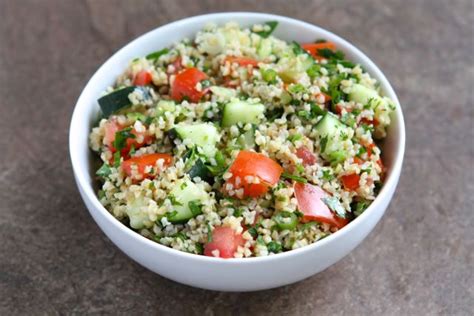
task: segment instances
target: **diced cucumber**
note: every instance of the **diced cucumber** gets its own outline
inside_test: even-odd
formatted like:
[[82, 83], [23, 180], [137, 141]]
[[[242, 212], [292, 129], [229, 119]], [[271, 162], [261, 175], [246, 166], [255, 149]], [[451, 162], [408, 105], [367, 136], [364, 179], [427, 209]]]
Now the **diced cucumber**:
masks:
[[258, 48], [257, 51], [258, 56], [263, 59], [271, 55], [272, 51], [272, 40], [268, 38], [265, 38], [261, 40]]
[[174, 101], [166, 100], [160, 100], [157, 105], [156, 108], [159, 113], [170, 112], [171, 112], [175, 111], [176, 107]]
[[146, 198], [141, 195], [137, 196], [139, 197], [134, 197], [127, 202], [126, 212], [129, 218], [130, 225], [133, 229], [137, 229], [148, 228], [153, 226], [153, 222], [149, 219], [147, 211], [148, 205], [146, 202]]
[[370, 102], [371, 107], [373, 110], [376, 106], [386, 102], [378, 93], [376, 90], [367, 87], [360, 84], [353, 84], [350, 92], [348, 96], [349, 100], [365, 105]]
[[215, 145], [220, 139], [219, 133], [217, 129], [213, 124], [209, 123], [200, 123], [202, 124], [186, 125], [179, 125], [175, 126], [174, 130], [177, 135], [180, 139], [190, 141], [189, 147], [193, 146], [197, 146], [201, 147], [204, 154], [208, 157], [213, 157], [215, 153], [216, 149]]
[[226, 102], [230, 100], [235, 97], [236, 97], [236, 90], [228, 88], [226, 88], [218, 86], [214, 86], [210, 87], [211, 92], [217, 97], [218, 101], [222, 102]]
[[279, 75], [285, 83], [296, 82], [303, 76], [306, 75], [306, 71], [314, 64], [314, 60], [310, 56], [306, 54], [301, 54], [301, 55], [285, 57], [280, 59], [277, 65], [279, 69]]
[[240, 123], [250, 123], [255, 124], [259, 123], [261, 119], [260, 116], [264, 113], [265, 109], [264, 105], [260, 103], [251, 103], [247, 101], [237, 100], [239, 99], [233, 99], [232, 101], [226, 104], [224, 108], [222, 122], [222, 126], [226, 127]]
[[182, 222], [186, 221], [200, 214], [200, 210], [196, 210], [196, 206], [204, 203], [210, 198], [207, 192], [203, 189], [190, 180], [181, 180], [176, 183], [174, 188], [171, 190], [170, 194], [173, 198], [174, 210], [171, 214], [167, 215], [168, 220], [173, 223]]
[[239, 143], [242, 147], [242, 149], [251, 149], [255, 147], [255, 128], [253, 127], [241, 135], [239, 136], [238, 141]]
[[119, 110], [132, 104], [128, 97], [131, 93], [135, 91], [136, 87], [132, 86], [116, 90], [98, 99], [98, 102], [103, 113], [104, 117], [107, 117]]
[[348, 133], [348, 127], [341, 122], [333, 113], [327, 112], [322, 118], [314, 127], [318, 133], [320, 141], [320, 148], [322, 157], [331, 161], [337, 162], [341, 162], [345, 160], [347, 153], [343, 147], [343, 135]]

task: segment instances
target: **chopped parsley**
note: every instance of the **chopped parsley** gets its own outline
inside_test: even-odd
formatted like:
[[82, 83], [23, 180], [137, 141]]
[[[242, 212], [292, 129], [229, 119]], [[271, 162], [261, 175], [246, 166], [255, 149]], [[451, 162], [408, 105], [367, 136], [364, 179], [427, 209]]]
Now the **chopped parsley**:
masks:
[[252, 227], [247, 230], [250, 235], [254, 238], [256, 238], [258, 235], [257, 229], [256, 227]]
[[288, 92], [292, 93], [293, 94], [302, 93], [306, 92], [306, 88], [301, 84], [297, 83], [299, 84], [293, 84], [288, 87]]
[[367, 201], [363, 200], [355, 203], [355, 207], [354, 205], [350, 205], [353, 206], [353, 212], [355, 216], [359, 216], [366, 210], [369, 205], [369, 204]]
[[293, 143], [297, 141], [302, 139], [303, 137], [304, 136], [298, 133], [296, 134], [290, 135], [288, 138], [289, 141]]
[[282, 252], [282, 246], [281, 244], [277, 242], [271, 241], [267, 246], [268, 251], [276, 254], [277, 253]]
[[97, 170], [96, 175], [100, 177], [104, 178], [108, 177], [111, 173], [111, 171], [110, 166], [106, 163], [105, 163]]
[[212, 229], [210, 224], [208, 222], [207, 224], [207, 230], [208, 228], [207, 237], [207, 241], [208, 243], [212, 242], [213, 238], [212, 237]]
[[178, 232], [176, 233], [170, 237], [178, 238], [182, 240], [183, 241], [184, 241], [188, 238], [187, 237], [183, 232]]
[[202, 243], [195, 243], [195, 249], [197, 254], [203, 254], [204, 252], [204, 247]]
[[114, 167], [119, 167], [120, 165], [121, 155], [120, 151], [118, 151], [114, 153], [113, 157], [114, 163]]
[[320, 141], [320, 148], [322, 153], [324, 153], [325, 152], [328, 140], [328, 135], [327, 135], [323, 137], [322, 137]]
[[168, 48], [164, 48], [164, 49], [151, 53], [147, 55], [146, 54], [146, 59], [151, 60], [155, 60], [162, 56], [163, 55], [168, 53], [169, 51], [169, 49]]
[[133, 139], [137, 137], [131, 132], [132, 128], [130, 127], [119, 131], [115, 133], [115, 138], [113, 144], [114, 148], [119, 152], [124, 148], [125, 148], [127, 141], [127, 139], [131, 138]]
[[202, 214], [202, 205], [199, 200], [194, 200], [189, 202], [188, 201], [188, 206], [193, 216], [194, 217], [198, 215]]
[[329, 169], [327, 169], [322, 171], [322, 179], [328, 181], [330, 181], [334, 179], [334, 175], [333, 175], [331, 170]]
[[168, 198], [173, 206], [182, 206], [183, 204], [178, 201], [177, 200], [175, 196], [171, 194], [169, 194], [167, 198]]
[[269, 21], [264, 23], [268, 27], [265, 27], [265, 29], [261, 31], [255, 32], [257, 34], [264, 38], [266, 38], [270, 36], [276, 28], [278, 26], [278, 22], [276, 21]]
[[235, 209], [233, 212], [233, 214], [235, 217], [239, 217], [243, 215], [242, 214], [244, 210], [243, 208], [237, 208], [239, 209]]

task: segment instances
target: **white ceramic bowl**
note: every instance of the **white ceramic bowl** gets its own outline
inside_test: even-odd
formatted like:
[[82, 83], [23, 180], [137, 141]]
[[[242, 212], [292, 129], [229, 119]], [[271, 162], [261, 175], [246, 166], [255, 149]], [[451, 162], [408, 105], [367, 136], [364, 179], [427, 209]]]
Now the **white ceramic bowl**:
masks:
[[[71, 158], [74, 174], [81, 196], [94, 219], [108, 237], [127, 255], [145, 267], [165, 277], [181, 283], [201, 288], [226, 291], [248, 291], [266, 289], [285, 285], [304, 279], [325, 269], [345, 256], [359, 244], [372, 230], [384, 213], [392, 197], [398, 182], [401, 170], [405, 144], [405, 132], [403, 116], [397, 96], [386, 78], [373, 62], [359, 50], [343, 39], [319, 27], [300, 21], [280, 16], [255, 13], [237, 12], [204, 15], [185, 19], [160, 27], [136, 39], [117, 52], [100, 67], [87, 84], [77, 102], [72, 118], [69, 137]], [[276, 255], [265, 257], [237, 259], [223, 259], [196, 255], [178, 251], [148, 240], [119, 222], [100, 204], [93, 187], [92, 154], [88, 147], [88, 136], [99, 109], [96, 101], [104, 89], [113, 83], [115, 79], [126, 67], [129, 61], [137, 56], [142, 56], [173, 43], [185, 37], [190, 38], [208, 22], [222, 24], [229, 21], [235, 21], [244, 26], [271, 20], [280, 22], [274, 35], [287, 41], [310, 42], [317, 38], [324, 38], [335, 43], [339, 49], [345, 52], [349, 59], [361, 64], [368, 72], [380, 82], [383, 92], [395, 102], [397, 107], [384, 146], [384, 161], [388, 171], [385, 183], [379, 195], [366, 211], [340, 231], [314, 244], [298, 249]]]

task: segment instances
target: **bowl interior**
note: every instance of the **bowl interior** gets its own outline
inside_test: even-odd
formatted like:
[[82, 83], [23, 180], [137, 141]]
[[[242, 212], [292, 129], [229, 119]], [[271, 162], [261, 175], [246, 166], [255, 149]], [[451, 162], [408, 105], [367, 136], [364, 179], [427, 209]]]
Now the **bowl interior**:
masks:
[[[405, 136], [403, 116], [398, 99], [388, 81], [374, 63], [359, 50], [343, 39], [325, 30], [310, 24], [300, 21], [280, 16], [265, 14], [239, 12], [214, 14], [194, 17], [178, 21], [164, 26], [147, 33], [133, 41], [121, 49], [105, 62], [92, 77], [84, 89], [77, 102], [72, 118], [70, 129], [70, 154], [74, 172], [78, 185], [91, 200], [94, 206], [102, 212], [109, 213], [100, 203], [95, 194], [94, 174], [92, 154], [88, 146], [88, 136], [93, 125], [97, 119], [99, 111], [97, 99], [106, 88], [114, 83], [116, 77], [120, 75], [128, 65], [129, 61], [138, 56], [142, 56], [170, 45], [186, 37], [191, 39], [206, 23], [211, 22], [222, 24], [230, 21], [234, 21], [244, 26], [274, 20], [280, 22], [274, 34], [277, 37], [287, 41], [308, 42], [320, 38], [324, 38], [334, 42], [338, 48], [346, 54], [347, 58], [361, 64], [371, 75], [379, 81], [382, 91], [396, 103], [397, 109], [392, 116], [392, 123], [388, 130], [388, 135], [383, 144], [384, 162], [388, 171], [384, 186], [395, 186], [399, 178], [391, 176], [400, 172], [404, 152]], [[378, 199], [384, 199], [385, 192], [384, 187], [374, 202], [364, 213], [345, 228], [355, 225], [366, 216], [370, 216], [371, 209]], [[128, 229], [110, 215], [111, 220], [113, 225], [121, 225], [124, 229]], [[303, 248], [316, 246], [316, 243]]]

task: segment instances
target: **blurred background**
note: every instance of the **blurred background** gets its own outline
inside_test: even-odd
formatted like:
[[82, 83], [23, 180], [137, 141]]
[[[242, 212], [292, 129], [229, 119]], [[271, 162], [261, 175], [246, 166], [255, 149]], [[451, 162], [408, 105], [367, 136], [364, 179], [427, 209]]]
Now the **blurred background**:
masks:
[[[474, 144], [473, 88], [474, 84], [474, 2], [470, 0], [442, 1], [376, 1], [202, 1], [120, 1], [0, 0], [0, 284], [0, 314], [188, 314], [220, 315], [243, 314], [428, 315], [471, 315], [474, 310]], [[96, 226], [79, 197], [73, 178], [68, 153], [68, 128], [74, 105], [85, 84], [98, 67], [118, 49], [142, 33], [172, 21], [194, 15], [224, 11], [253, 11], [280, 14], [316, 24], [343, 37], [364, 51], [384, 72], [397, 92], [404, 111], [407, 128], [407, 145], [403, 171], [396, 194], [385, 216], [370, 236], [348, 256], [322, 273], [296, 284], [272, 290], [252, 293], [220, 293], [191, 288], [165, 279], [135, 264], [115, 247]]]

